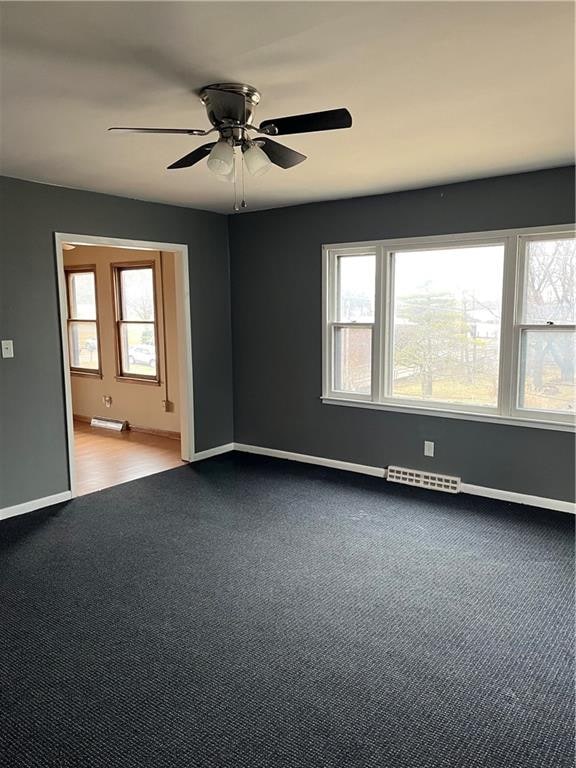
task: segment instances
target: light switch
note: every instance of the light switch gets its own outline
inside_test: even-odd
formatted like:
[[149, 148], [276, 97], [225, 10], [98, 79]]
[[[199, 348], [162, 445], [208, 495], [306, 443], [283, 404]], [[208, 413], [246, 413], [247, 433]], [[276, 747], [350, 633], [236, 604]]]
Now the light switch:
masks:
[[13, 340], [2, 340], [1, 342], [2, 358], [14, 358], [13, 344]]

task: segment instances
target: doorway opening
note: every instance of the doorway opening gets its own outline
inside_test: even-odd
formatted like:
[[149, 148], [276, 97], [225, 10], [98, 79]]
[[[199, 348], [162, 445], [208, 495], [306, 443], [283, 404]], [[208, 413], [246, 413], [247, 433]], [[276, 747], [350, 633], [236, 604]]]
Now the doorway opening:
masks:
[[183, 245], [123, 240], [57, 233], [56, 243], [68, 436], [69, 477], [72, 496], [81, 495], [178, 466], [194, 456], [191, 339], [187, 248]]

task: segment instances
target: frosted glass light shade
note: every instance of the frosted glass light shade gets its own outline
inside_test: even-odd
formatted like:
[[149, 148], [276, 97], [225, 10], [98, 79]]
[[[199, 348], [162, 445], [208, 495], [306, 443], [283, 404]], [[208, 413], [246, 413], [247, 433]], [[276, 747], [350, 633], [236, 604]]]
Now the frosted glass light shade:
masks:
[[214, 178], [219, 182], [230, 183], [234, 182], [234, 163], [231, 169], [228, 174], [215, 174]]
[[244, 153], [243, 155], [247, 169], [252, 176], [259, 176], [268, 171], [271, 165], [271, 161], [263, 150], [253, 143]]
[[232, 172], [234, 159], [233, 148], [226, 140], [220, 139], [211, 150], [207, 163], [209, 169], [216, 174], [226, 176]]

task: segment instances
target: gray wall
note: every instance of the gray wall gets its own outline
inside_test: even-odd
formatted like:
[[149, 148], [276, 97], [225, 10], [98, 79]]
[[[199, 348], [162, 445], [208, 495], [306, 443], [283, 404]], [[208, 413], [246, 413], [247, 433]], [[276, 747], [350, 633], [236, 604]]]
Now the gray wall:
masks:
[[[57, 231], [113, 237], [184, 243], [189, 245], [197, 451], [235, 441], [380, 466], [395, 463], [461, 475], [466, 482], [566, 500], [574, 496], [574, 439], [569, 433], [321, 405], [321, 244], [326, 243], [564, 223], [574, 221], [574, 173], [571, 167], [395, 194], [236, 215], [228, 218], [210, 213], [0, 178], [0, 337], [15, 339], [15, 360], [0, 360], [0, 508], [60, 492], [68, 488], [61, 352], [53, 233]], [[231, 335], [228, 233], [232, 252], [233, 348]], [[422, 457], [422, 441], [426, 438], [437, 441], [435, 459]]]
[[[565, 500], [574, 498], [574, 437], [570, 433], [327, 405], [321, 404], [321, 244], [567, 223], [574, 222], [574, 168], [562, 168], [393, 194], [242, 214], [229, 218], [232, 276], [235, 441], [383, 467], [391, 463], [459, 475], [468, 483]], [[436, 441], [436, 458], [426, 459], [422, 454], [424, 438]]]
[[189, 248], [193, 351], [194, 361], [195, 436], [197, 452], [233, 440], [229, 257], [226, 216], [211, 213], [2, 178], [0, 182], [0, 337], [15, 339], [15, 359], [0, 361], [0, 454], [0, 508], [64, 491], [69, 487], [67, 471], [64, 399], [58, 307], [54, 231], [188, 244]]

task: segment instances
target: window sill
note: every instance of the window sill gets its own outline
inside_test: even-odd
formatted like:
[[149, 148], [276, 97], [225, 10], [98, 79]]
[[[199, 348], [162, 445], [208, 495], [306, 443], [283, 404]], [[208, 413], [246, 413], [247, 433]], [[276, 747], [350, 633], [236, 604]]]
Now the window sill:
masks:
[[72, 376], [76, 376], [84, 378], [102, 379], [102, 373], [98, 371], [89, 371], [77, 370], [71, 369], [70, 372]]
[[368, 401], [322, 396], [321, 400], [324, 404], [351, 407], [355, 407], [392, 412], [474, 421], [493, 423], [503, 425], [536, 428], [556, 431], [575, 432], [575, 423], [544, 421], [527, 418], [513, 417], [463, 411], [454, 411], [420, 406], [396, 405]]
[[115, 379], [118, 383], [119, 382], [134, 384], [142, 384], [152, 386], [160, 386], [162, 382], [158, 379], [147, 378], [134, 376], [116, 376]]

